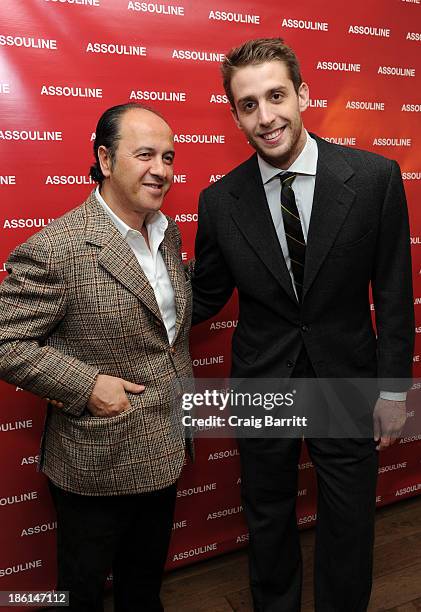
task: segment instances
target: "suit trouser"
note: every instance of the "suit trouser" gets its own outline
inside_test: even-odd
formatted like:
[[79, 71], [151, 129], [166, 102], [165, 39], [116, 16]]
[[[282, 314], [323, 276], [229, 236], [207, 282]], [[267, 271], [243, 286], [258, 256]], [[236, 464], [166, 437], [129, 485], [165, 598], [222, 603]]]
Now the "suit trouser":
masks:
[[171, 534], [176, 495], [176, 485], [150, 493], [116, 496], [85, 496], [64, 491], [50, 482], [50, 487], [57, 514], [57, 536], [58, 590], [70, 591], [70, 612], [103, 612], [104, 583], [111, 568], [113, 573], [114, 612], [161, 612], [163, 608], [159, 596], [163, 573]]
[[[378, 465], [378, 456], [373, 439], [346, 439], [310, 438], [305, 441], [316, 471], [318, 489], [314, 572], [315, 612], [366, 612], [371, 591], [376, 488]], [[249, 531], [249, 560], [250, 580], [255, 612], [299, 612], [301, 604], [302, 566], [299, 536], [296, 520], [296, 501], [298, 486], [298, 466], [302, 443], [302, 438], [276, 439], [239, 439], [242, 476], [242, 500]], [[303, 352], [294, 375], [301, 378], [315, 376]]]
[[[316, 612], [366, 612], [371, 590], [377, 464], [377, 455], [373, 441], [341, 439], [307, 439], [310, 456], [316, 468], [318, 489], [316, 535], [314, 568]], [[299, 537], [296, 521], [296, 506], [298, 467], [301, 445], [301, 439], [240, 440], [240, 451], [242, 471], [242, 500], [249, 531], [249, 562], [251, 587], [255, 612], [300, 612], [302, 567]]]

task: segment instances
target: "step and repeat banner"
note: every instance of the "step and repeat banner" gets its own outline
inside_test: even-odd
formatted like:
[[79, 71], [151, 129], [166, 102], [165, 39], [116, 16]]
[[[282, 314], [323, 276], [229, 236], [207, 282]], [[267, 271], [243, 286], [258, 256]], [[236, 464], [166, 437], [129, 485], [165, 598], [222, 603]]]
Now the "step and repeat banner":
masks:
[[[356, 0], [352, 3], [304, 0], [275, 3], [270, 0], [181, 0], [150, 2], [126, 0], [2, 0], [0, 4], [0, 279], [5, 275], [4, 263], [12, 249], [55, 218], [84, 201], [93, 185], [88, 177], [96, 122], [103, 110], [115, 104], [136, 100], [162, 111], [175, 132], [176, 160], [174, 185], [164, 204], [164, 211], [176, 219], [183, 235], [183, 257], [187, 262], [193, 255], [199, 192], [250, 155], [251, 151], [232, 119], [218, 72], [225, 51], [251, 37], [282, 36], [295, 50], [301, 60], [303, 77], [310, 86], [311, 104], [304, 117], [306, 127], [329, 141], [370, 150], [399, 161], [410, 208], [417, 332], [421, 332], [421, 213], [418, 206], [421, 196], [421, 0]], [[1, 382], [0, 434], [0, 591], [26, 589], [39, 590], [53, 588], [55, 576], [55, 518], [44, 477], [36, 471], [39, 444], [45, 412], [45, 402], [20, 389]], [[245, 545], [248, 537], [240, 503], [239, 455], [234, 441], [227, 439], [202, 439], [197, 442], [197, 463], [186, 465], [181, 479], [168, 568], [178, 567]], [[201, 378], [228, 376], [230, 365], [230, 337], [238, 321], [235, 297], [216, 318], [193, 329], [191, 347], [196, 374]], [[421, 492], [420, 436], [411, 436], [382, 453], [377, 504], [387, 504]], [[303, 527], [316, 521], [316, 490], [314, 469], [304, 450], [301, 459], [297, 522]], [[421, 343], [417, 334], [414, 375], [421, 377]], [[413, 418], [415, 406], [409, 402], [408, 417]]]

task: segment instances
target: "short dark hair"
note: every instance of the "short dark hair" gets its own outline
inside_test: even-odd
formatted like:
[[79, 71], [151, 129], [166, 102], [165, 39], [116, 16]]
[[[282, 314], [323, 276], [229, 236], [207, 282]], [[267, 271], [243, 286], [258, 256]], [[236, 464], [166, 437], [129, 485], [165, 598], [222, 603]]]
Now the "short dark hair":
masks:
[[110, 158], [111, 166], [114, 164], [116, 151], [118, 146], [118, 141], [121, 137], [120, 133], [121, 117], [128, 111], [132, 109], [146, 110], [160, 117], [165, 121], [164, 117], [156, 110], [144, 105], [133, 102], [112, 106], [102, 114], [99, 120], [96, 128], [93, 149], [95, 159], [95, 163], [91, 166], [89, 174], [94, 181], [101, 184], [104, 178], [99, 161], [98, 150], [100, 146], [104, 146], [107, 150]]
[[294, 88], [297, 93], [302, 82], [302, 79], [298, 60], [293, 50], [286, 44], [282, 38], [261, 38], [247, 41], [239, 46], [230, 50], [222, 63], [221, 68], [224, 89], [232, 107], [235, 108], [235, 104], [231, 88], [231, 81], [235, 71], [239, 68], [250, 65], [256, 65], [272, 61], [279, 61], [284, 63], [287, 67], [291, 81], [293, 82]]

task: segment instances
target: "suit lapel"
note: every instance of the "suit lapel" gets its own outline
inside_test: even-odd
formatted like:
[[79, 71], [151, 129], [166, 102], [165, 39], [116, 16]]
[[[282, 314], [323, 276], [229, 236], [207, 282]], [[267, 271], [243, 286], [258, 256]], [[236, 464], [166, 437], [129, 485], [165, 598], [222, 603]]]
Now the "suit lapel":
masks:
[[304, 276], [303, 298], [310, 288], [332, 245], [349, 212], [355, 197], [355, 192], [344, 183], [353, 175], [353, 171], [344, 158], [327, 142], [315, 137], [318, 144], [318, 159], [315, 189], [307, 242], [305, 271]]
[[272, 219], [266, 197], [257, 161], [257, 156], [253, 155], [244, 165], [244, 180], [239, 180], [239, 188], [231, 191], [236, 201], [232, 210], [232, 216], [239, 229], [258, 256], [293, 301], [297, 301], [290, 277]]
[[157, 318], [162, 319], [153, 290], [148, 280], [129, 245], [114, 225], [100, 205], [93, 192], [85, 203], [87, 213], [86, 232], [86, 241], [101, 248], [98, 258], [99, 264], [105, 269], [119, 282], [137, 297]]

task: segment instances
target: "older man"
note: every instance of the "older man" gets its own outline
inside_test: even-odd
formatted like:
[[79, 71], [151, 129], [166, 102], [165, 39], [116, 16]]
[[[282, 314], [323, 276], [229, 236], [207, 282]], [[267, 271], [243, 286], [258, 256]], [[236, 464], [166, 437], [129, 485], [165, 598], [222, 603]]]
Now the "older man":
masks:
[[191, 313], [191, 293], [180, 256], [180, 235], [175, 223], [159, 211], [172, 182], [174, 155], [172, 130], [163, 118], [152, 110], [132, 103], [109, 108], [98, 121], [94, 146], [95, 162], [90, 174], [99, 184], [84, 203], [57, 220], [14, 250], [6, 265], [8, 276], [0, 287], [0, 377], [50, 400], [42, 447], [41, 468], [48, 477], [58, 516], [58, 589], [70, 591], [70, 610], [91, 612], [102, 611], [102, 591], [108, 571], [113, 567], [115, 611], [162, 611], [159, 593], [171, 530], [177, 482], [185, 457], [184, 435], [172, 401], [172, 382], [192, 375], [188, 341]]

